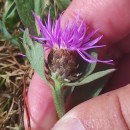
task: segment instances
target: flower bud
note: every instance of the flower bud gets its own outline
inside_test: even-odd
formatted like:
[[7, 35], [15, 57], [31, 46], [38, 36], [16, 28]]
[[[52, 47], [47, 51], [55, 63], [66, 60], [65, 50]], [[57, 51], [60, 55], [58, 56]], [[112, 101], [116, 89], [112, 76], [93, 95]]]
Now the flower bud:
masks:
[[84, 73], [85, 66], [87, 66], [87, 62], [84, 61], [76, 51], [72, 51], [67, 49], [54, 49], [49, 53], [48, 58], [48, 67], [50, 75], [51, 76], [56, 75], [57, 78], [62, 80], [63, 81], [67, 82], [71, 82], [76, 80], [80, 78]]

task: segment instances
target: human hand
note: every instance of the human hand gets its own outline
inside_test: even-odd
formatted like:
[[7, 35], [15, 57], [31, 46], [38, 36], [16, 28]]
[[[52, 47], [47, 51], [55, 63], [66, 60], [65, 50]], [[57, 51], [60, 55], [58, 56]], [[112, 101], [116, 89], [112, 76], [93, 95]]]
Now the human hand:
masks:
[[[76, 13], [80, 11], [80, 17], [85, 19], [86, 24], [94, 28], [100, 28], [100, 32], [104, 35], [104, 41], [108, 44], [109, 48], [105, 49], [102, 49], [101, 56], [105, 56], [109, 52], [113, 58], [117, 61], [117, 70], [112, 77], [105, 88], [104, 92], [116, 89], [116, 90], [109, 92], [97, 97], [90, 100], [84, 102], [68, 112], [64, 117], [57, 122], [57, 118], [55, 109], [52, 97], [50, 88], [46, 85], [44, 83], [39, 76], [35, 73], [31, 82], [28, 93], [29, 110], [31, 113], [31, 118], [32, 116], [31, 122], [32, 130], [50, 130], [55, 123], [56, 124], [53, 130], [73, 130], [71, 129], [80, 130], [91, 129], [96, 130], [100, 129], [107, 130], [125, 130], [130, 129], [130, 99], [129, 101], [130, 96], [129, 91], [130, 93], [130, 69], [128, 69], [130, 65], [130, 55], [129, 57], [130, 49], [130, 5], [130, 0], [99, 0], [101, 1], [93, 0], [73, 0], [71, 4], [65, 12], [62, 19], [62, 25], [69, 19], [74, 20]], [[83, 95], [81, 88], [77, 88], [77, 89], [74, 93], [72, 98], [74, 103], [77, 99], [75, 95], [78, 95], [78, 98]]]

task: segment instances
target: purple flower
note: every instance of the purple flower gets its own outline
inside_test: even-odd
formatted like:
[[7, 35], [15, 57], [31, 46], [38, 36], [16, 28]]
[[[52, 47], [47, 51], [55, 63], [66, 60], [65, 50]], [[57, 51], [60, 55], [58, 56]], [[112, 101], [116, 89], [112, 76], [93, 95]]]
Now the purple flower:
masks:
[[45, 21], [45, 26], [42, 22], [38, 16], [34, 13], [33, 14], [35, 19], [38, 24], [41, 34], [41, 38], [36, 37], [32, 37], [36, 40], [38, 40], [45, 44], [42, 45], [46, 47], [49, 49], [66, 49], [71, 51], [75, 51], [86, 61], [90, 63], [100, 62], [104, 63], [111, 64], [112, 60], [107, 60], [105, 61], [99, 60], [91, 56], [87, 51], [90, 49], [103, 47], [106, 45], [96, 45], [97, 41], [98, 43], [103, 36], [103, 35], [100, 36], [94, 39], [92, 39], [92, 36], [99, 30], [96, 30], [88, 34], [87, 33], [86, 25], [84, 21], [82, 19], [82, 21], [79, 25], [79, 16], [77, 16], [73, 24], [70, 24], [70, 22], [67, 23], [64, 29], [61, 28], [61, 14], [59, 17], [55, 22], [52, 22], [50, 18], [50, 12], [48, 15], [48, 19], [46, 23]]

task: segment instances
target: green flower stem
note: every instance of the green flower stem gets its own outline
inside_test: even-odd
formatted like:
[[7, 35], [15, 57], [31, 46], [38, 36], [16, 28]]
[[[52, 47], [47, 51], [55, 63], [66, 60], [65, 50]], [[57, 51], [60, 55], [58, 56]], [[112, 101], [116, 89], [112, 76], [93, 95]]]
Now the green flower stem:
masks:
[[64, 99], [64, 98], [61, 91], [62, 86], [60, 82], [59, 81], [55, 81], [55, 86], [53, 90], [52, 89], [54, 101], [57, 113], [59, 118], [61, 118], [65, 113]]

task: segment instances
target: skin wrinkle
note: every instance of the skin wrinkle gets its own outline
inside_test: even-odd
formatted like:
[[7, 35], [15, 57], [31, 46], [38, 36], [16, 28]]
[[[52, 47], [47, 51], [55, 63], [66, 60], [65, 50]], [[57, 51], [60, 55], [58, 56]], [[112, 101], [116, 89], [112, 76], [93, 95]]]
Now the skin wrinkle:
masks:
[[88, 130], [101, 130], [101, 126], [104, 126], [101, 124], [105, 124], [105, 127], [111, 129], [113, 128], [110, 128], [109, 122], [111, 121], [107, 120], [107, 122], [105, 119], [105, 121], [101, 119], [97, 119], [93, 118], [94, 119], [88, 119], [90, 120], [86, 121], [85, 125], [87, 129]]
[[[71, 110], [68, 115], [73, 118], [77, 118], [81, 120], [81, 121], [84, 125], [87, 130], [100, 130], [104, 128], [106, 129], [104, 130], [111, 130], [109, 129], [116, 130], [117, 130], [117, 125], [120, 129], [121, 130], [128, 130], [128, 126], [124, 119], [122, 119], [126, 117], [121, 117], [125, 115], [122, 115], [119, 102], [118, 103], [118, 98], [117, 93], [120, 93], [117, 91], [121, 91], [121, 89], [117, 90], [114, 92], [105, 94], [100, 97], [96, 97], [98, 98], [95, 100], [95, 98], [81, 104], [73, 109], [72, 113], [71, 114]], [[91, 105], [92, 103], [94, 104], [93, 106]], [[95, 111], [96, 109], [98, 112], [98, 113]], [[99, 101], [100, 99], [100, 102], [97, 102]], [[98, 101], [96, 102], [94, 101]], [[113, 118], [113, 122], [112, 120]]]
[[122, 104], [118, 95], [116, 96], [117, 98], [116, 97], [119, 108], [119, 112], [123, 121], [127, 128], [127, 130], [129, 130], [130, 129], [128, 125], [125, 117], [123, 113]]
[[130, 111], [129, 110], [130, 106], [129, 108], [130, 104], [130, 99], [129, 101], [130, 97], [129, 93], [130, 91], [130, 83], [126, 86], [125, 87], [125, 91], [124, 89], [125, 93], [125, 95], [123, 91], [120, 91], [118, 94], [120, 104], [122, 112], [122, 114], [124, 118], [129, 129], [130, 129], [130, 117], [129, 119], [130, 115]]
[[[106, 127], [108, 125], [108, 128], [109, 128], [109, 125], [108, 124], [109, 124], [109, 120], [102, 120], [103, 119], [103, 116], [101, 117], [101, 114], [99, 114], [100, 115], [100, 118], [97, 117], [95, 117], [94, 118], [90, 116], [91, 114], [93, 114], [93, 113], [89, 113], [89, 117], [88, 116], [86, 120], [84, 120], [84, 117], [81, 117], [81, 120], [83, 120], [83, 123], [86, 129], [88, 130], [100, 130], [101, 126], [103, 126], [104, 123]], [[82, 119], [83, 118], [83, 119]]]

